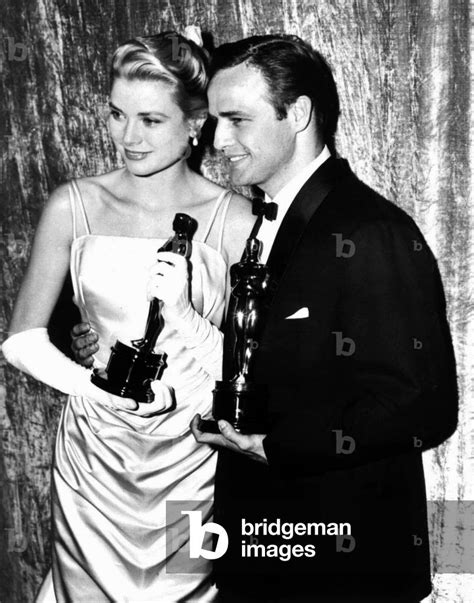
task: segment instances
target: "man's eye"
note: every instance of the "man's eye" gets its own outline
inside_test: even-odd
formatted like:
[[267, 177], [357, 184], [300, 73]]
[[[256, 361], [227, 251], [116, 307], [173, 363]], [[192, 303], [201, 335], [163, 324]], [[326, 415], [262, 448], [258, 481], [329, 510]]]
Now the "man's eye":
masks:
[[243, 121], [243, 119], [241, 118], [237, 118], [231, 118], [231, 121], [233, 125], [238, 125], [242, 123]]

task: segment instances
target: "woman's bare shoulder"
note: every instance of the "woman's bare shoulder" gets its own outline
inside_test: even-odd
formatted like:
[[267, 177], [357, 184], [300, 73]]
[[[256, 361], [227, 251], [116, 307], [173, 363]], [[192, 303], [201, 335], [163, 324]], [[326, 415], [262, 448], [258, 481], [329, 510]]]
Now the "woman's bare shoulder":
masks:
[[207, 202], [213, 202], [226, 192], [231, 192], [226, 218], [226, 227], [240, 227], [245, 228], [249, 224], [253, 224], [255, 218], [252, 214], [252, 210], [251, 203], [248, 198], [230, 189], [215, 183], [198, 174], [195, 183], [195, 188], [197, 195], [197, 199], [202, 203]]
[[240, 220], [247, 224], [253, 224], [255, 221], [255, 217], [252, 213], [252, 204], [250, 200], [246, 197], [238, 193], [233, 192], [230, 202], [228, 215], [230, 220]]
[[190, 182], [190, 186], [192, 189], [198, 203], [210, 202], [215, 200], [227, 189], [203, 176], [201, 174], [193, 173]]
[[[56, 238], [64, 237], [65, 241], [72, 241], [73, 235], [73, 215], [77, 210], [75, 206], [77, 195], [73, 185], [73, 180], [69, 180], [56, 187], [50, 194], [44, 208], [40, 222], [40, 226], [48, 229], [53, 228], [56, 232]], [[114, 198], [114, 183], [117, 179], [119, 170], [98, 176], [74, 178], [76, 184], [88, 218], [93, 217], [98, 208], [103, 206], [105, 200]]]
[[226, 237], [236, 237], [240, 240], [244, 240], [248, 237], [256, 218], [252, 213], [252, 205], [249, 199], [237, 193], [233, 192], [230, 201], [225, 224]]
[[101, 191], [105, 191], [109, 193], [113, 193], [114, 188], [119, 185], [119, 180], [122, 170], [118, 169], [104, 174], [74, 178], [59, 185], [50, 193], [49, 202], [54, 205], [59, 203], [59, 205], [69, 203], [73, 180], [77, 185], [80, 192], [86, 194], [97, 194]]
[[42, 218], [42, 222], [53, 220], [56, 225], [62, 228], [70, 223], [71, 209], [70, 184], [69, 182], [65, 182], [56, 187], [50, 194], [43, 209]]
[[237, 193], [233, 193], [229, 205], [224, 227], [223, 251], [227, 258], [229, 265], [239, 261], [245, 246], [246, 241], [249, 236], [256, 219], [252, 212], [252, 206], [249, 199]]
[[104, 194], [116, 196], [116, 192], [119, 188], [123, 174], [123, 167], [106, 173], [92, 176], [86, 176], [74, 179], [76, 182], [80, 191], [83, 195], [95, 197], [99, 195]]

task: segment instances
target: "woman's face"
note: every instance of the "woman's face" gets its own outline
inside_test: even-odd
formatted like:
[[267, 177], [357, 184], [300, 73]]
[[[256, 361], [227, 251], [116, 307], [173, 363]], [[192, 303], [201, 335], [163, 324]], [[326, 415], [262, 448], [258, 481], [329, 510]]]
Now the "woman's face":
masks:
[[188, 140], [193, 131], [192, 125], [174, 100], [170, 86], [164, 82], [154, 81], [128, 80], [124, 78], [116, 78], [112, 87], [110, 98], [109, 130], [114, 143], [121, 154], [130, 172], [140, 176], [152, 175], [173, 165], [184, 158], [188, 149]]

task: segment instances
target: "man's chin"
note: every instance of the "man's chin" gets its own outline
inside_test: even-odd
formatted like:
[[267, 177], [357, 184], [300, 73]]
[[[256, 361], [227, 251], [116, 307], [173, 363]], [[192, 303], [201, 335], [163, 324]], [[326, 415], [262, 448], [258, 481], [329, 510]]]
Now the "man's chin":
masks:
[[240, 171], [236, 169], [231, 169], [230, 174], [230, 180], [232, 185], [239, 186], [249, 186], [255, 184], [254, 179], [249, 172]]

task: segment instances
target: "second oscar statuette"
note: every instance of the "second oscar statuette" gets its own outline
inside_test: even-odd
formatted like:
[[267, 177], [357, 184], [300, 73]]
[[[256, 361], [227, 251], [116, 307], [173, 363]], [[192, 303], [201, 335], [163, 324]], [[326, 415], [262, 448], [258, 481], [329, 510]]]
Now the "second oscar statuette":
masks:
[[225, 348], [231, 350], [231, 358], [225, 358], [225, 364], [231, 364], [231, 378], [217, 382], [213, 394], [213, 420], [202, 419], [199, 426], [203, 432], [220, 433], [216, 422], [220, 419], [225, 419], [238, 431], [244, 433], [267, 433], [267, 388], [265, 384], [255, 383], [253, 379], [253, 360], [258, 347], [265, 319], [265, 298], [269, 281], [269, 273], [265, 265], [259, 262], [262, 245], [257, 238], [248, 238], [246, 248], [242, 261], [232, 266], [230, 271], [231, 279], [231, 298], [229, 306], [225, 337], [231, 340], [230, 345]]

